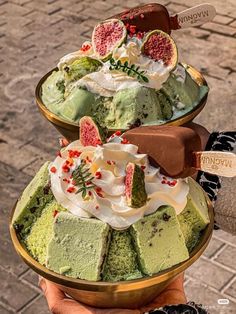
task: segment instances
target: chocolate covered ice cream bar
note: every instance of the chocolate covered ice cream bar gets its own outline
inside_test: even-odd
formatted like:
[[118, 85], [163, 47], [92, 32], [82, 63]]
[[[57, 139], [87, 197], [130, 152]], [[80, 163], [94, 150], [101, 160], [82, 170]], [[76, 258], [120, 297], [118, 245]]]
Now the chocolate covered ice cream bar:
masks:
[[228, 177], [232, 177], [236, 175], [236, 155], [232, 153], [209, 151], [202, 152], [201, 141], [199, 135], [193, 130], [187, 127], [167, 126], [142, 126], [144, 127], [135, 128], [128, 131], [123, 135], [130, 143], [138, 146], [139, 153], [143, 153], [148, 155], [151, 163], [160, 167], [162, 173], [174, 178], [184, 178], [192, 175], [198, 170], [202, 170], [206, 172]]
[[212, 5], [208, 4], [202, 4], [185, 10], [177, 14], [170, 16], [168, 11], [165, 6], [157, 3], [151, 3], [144, 5], [140, 6], [127, 10], [116, 15], [112, 17], [122, 20], [131, 32], [147, 32], [155, 29], [159, 29], [165, 32], [170, 34], [172, 30], [193, 26], [197, 26], [210, 21], [215, 17], [216, 11]]

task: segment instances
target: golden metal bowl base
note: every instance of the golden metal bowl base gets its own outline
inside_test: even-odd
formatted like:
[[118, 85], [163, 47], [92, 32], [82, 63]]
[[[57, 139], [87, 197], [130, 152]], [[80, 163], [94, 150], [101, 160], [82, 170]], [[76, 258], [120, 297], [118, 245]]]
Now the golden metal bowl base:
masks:
[[[42, 114], [49, 122], [53, 124], [56, 129], [70, 142], [79, 139], [79, 125], [76, 123], [68, 121], [64, 119], [49, 111], [43, 103], [41, 99], [41, 89], [42, 85], [47, 78], [54, 71], [58, 69], [55, 68], [49, 72], [44, 76], [42, 77], [37, 86], [35, 91], [36, 101], [39, 109]], [[204, 107], [206, 103], [208, 94], [206, 94], [199, 104], [195, 106], [192, 110], [180, 117], [169, 121], [164, 124], [169, 125], [180, 126], [192, 121], [201, 111]], [[192, 78], [198, 85], [203, 86], [201, 85], [208, 86], [207, 82], [201, 74], [193, 67], [189, 65], [182, 64], [186, 69]], [[109, 129], [109, 136], [116, 131], [119, 131], [116, 129]], [[122, 129], [118, 130], [124, 132], [126, 130]]]
[[112, 282], [95, 282], [71, 278], [51, 271], [39, 263], [31, 257], [26, 249], [19, 240], [12, 224], [12, 219], [15, 208], [13, 208], [10, 223], [10, 232], [12, 241], [17, 252], [29, 267], [43, 277], [58, 285], [66, 293], [75, 299], [85, 304], [96, 307], [105, 308], [137, 308], [146, 304], [147, 304], [162, 292], [168, 284], [176, 278], [176, 276], [184, 271], [196, 261], [202, 254], [209, 242], [212, 234], [214, 223], [214, 219], [213, 208], [210, 201], [207, 196], [210, 222], [204, 231], [199, 242], [191, 253], [189, 259], [181, 263], [159, 273], [145, 278], [128, 281]]

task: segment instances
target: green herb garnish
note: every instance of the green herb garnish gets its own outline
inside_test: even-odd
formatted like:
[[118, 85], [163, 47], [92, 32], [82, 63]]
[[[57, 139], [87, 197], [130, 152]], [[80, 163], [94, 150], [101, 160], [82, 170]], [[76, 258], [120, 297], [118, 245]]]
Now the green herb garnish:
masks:
[[88, 167], [86, 167], [86, 161], [84, 160], [82, 160], [80, 165], [72, 172], [72, 176], [74, 183], [74, 185], [79, 187], [79, 188], [76, 192], [76, 194], [82, 192], [82, 197], [85, 198], [87, 194], [87, 191], [95, 187], [95, 185], [91, 182], [94, 178], [90, 172]]
[[136, 76], [138, 80], [143, 81], [147, 83], [149, 82], [148, 78], [144, 75], [145, 73], [145, 71], [140, 71], [140, 67], [133, 64], [129, 66], [129, 65], [128, 61], [126, 61], [122, 64], [123, 63], [119, 60], [116, 61], [115, 59], [111, 58], [110, 61], [110, 65], [109, 69], [112, 70], [119, 70], [124, 72], [129, 76], [133, 77]]

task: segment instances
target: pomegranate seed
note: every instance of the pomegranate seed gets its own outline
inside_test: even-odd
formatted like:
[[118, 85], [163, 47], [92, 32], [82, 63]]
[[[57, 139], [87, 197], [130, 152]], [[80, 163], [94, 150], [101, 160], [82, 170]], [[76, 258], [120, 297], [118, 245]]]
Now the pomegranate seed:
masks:
[[70, 169], [67, 165], [63, 165], [62, 168], [63, 172], [67, 173], [71, 170]]
[[122, 134], [121, 131], [117, 131], [114, 133], [116, 136], [120, 136]]
[[88, 195], [91, 196], [92, 194], [92, 192], [90, 191], [88, 191]]
[[57, 170], [56, 167], [52, 166], [54, 167], [51, 167], [50, 171], [53, 173], [56, 173]]
[[100, 208], [99, 207], [97, 204], [95, 208], [96, 210]]
[[126, 138], [123, 138], [122, 142], [121, 140], [121, 144], [129, 144], [129, 142]]
[[98, 187], [94, 190], [98, 193], [102, 192], [102, 188], [100, 187]]
[[54, 219], [58, 213], [58, 211], [56, 210], [54, 210], [53, 215]]
[[169, 185], [170, 186], [174, 187], [177, 183], [177, 182], [178, 181], [174, 180], [170, 182]]
[[67, 191], [67, 192], [71, 193], [75, 192], [75, 188], [76, 187], [72, 186], [68, 188]]
[[112, 164], [110, 160], [107, 160], [107, 164], [110, 165]]
[[102, 145], [102, 142], [99, 138], [96, 142], [97, 145]]
[[97, 171], [95, 174], [95, 175], [97, 179], [101, 179], [102, 175], [100, 171]]

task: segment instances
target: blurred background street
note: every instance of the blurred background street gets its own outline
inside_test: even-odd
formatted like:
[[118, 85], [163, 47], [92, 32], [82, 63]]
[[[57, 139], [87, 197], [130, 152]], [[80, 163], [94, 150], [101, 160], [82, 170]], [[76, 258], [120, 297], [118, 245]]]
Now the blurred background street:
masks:
[[[47, 313], [47, 306], [38, 286], [38, 278], [17, 256], [12, 246], [8, 230], [9, 214], [19, 194], [43, 162], [53, 158], [58, 148], [59, 134], [39, 113], [34, 101], [34, 89], [40, 77], [55, 66], [62, 55], [79, 49], [81, 44], [90, 37], [94, 25], [99, 21], [121, 11], [128, 6], [131, 7], [146, 2], [138, 0], [125, 1], [121, 0], [47, 0], [0, 0], [0, 158], [0, 185], [1, 189], [0, 200], [0, 280], [1, 284], [0, 301], [0, 314], [12, 313], [37, 314]], [[236, 0], [208, 0], [216, 7], [217, 15], [214, 21], [197, 28], [176, 31], [172, 33], [177, 43], [179, 51], [179, 59], [194, 66], [203, 73], [210, 87], [208, 103], [196, 120], [210, 130], [235, 130], [236, 99]], [[236, 238], [222, 231], [215, 231], [210, 244], [203, 256], [186, 273], [185, 287], [188, 299], [205, 305], [210, 312], [216, 314], [225, 314], [236, 313]], [[171, 1], [159, 0], [159, 3], [167, 5], [170, 14], [202, 2], [199, 0], [175, 0]], [[218, 299], [229, 299], [229, 305], [218, 305]]]

